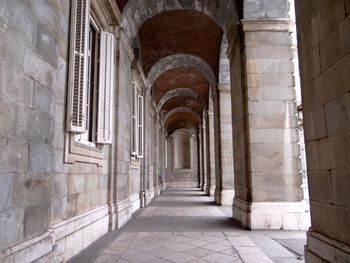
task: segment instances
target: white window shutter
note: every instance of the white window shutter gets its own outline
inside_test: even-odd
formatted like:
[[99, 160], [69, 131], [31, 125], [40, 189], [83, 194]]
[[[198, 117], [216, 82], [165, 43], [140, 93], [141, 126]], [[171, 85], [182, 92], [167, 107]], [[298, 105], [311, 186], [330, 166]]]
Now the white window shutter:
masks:
[[144, 132], [144, 103], [143, 96], [139, 95], [138, 96], [138, 156], [139, 158], [143, 158], [143, 150]]
[[70, 52], [69, 71], [68, 90], [67, 113], [67, 130], [81, 133], [85, 132], [86, 118], [86, 109], [87, 75], [88, 44], [89, 28], [89, 24], [90, 0], [72, 0], [71, 24], [70, 43]]
[[106, 32], [101, 31], [100, 54], [100, 65], [99, 78], [98, 101], [98, 107], [97, 130], [97, 143], [108, 144], [112, 144], [113, 116], [113, 91], [114, 69], [114, 35]]
[[132, 124], [131, 122], [132, 128], [132, 135], [131, 133], [132, 139], [131, 137], [132, 145], [132, 155], [135, 155], [135, 157], [138, 153], [138, 132], [137, 113], [137, 103], [138, 105], [137, 98], [137, 86], [136, 82], [133, 81], [132, 84], [132, 103], [131, 108], [132, 106], [131, 113], [131, 118]]

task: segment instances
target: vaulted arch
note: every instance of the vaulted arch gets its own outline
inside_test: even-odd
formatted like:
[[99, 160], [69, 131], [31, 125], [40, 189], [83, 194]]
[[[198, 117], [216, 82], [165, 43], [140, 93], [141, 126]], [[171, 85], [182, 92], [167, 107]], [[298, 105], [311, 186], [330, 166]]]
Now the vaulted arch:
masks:
[[173, 98], [180, 96], [187, 96], [192, 98], [195, 100], [201, 100], [200, 94], [196, 91], [190, 88], [178, 88], [169, 91], [161, 97], [161, 98], [157, 106], [158, 113], [161, 110], [163, 105], [168, 101]]
[[240, 10], [238, 9], [236, 1], [216, 1], [208, 0], [178, 1], [173, 0], [171, 1], [143, 0], [129, 0], [125, 6], [122, 15], [122, 26], [126, 33], [129, 43], [131, 44], [137, 34], [139, 29], [145, 21], [162, 12], [176, 10], [192, 10], [203, 14], [212, 18], [225, 33], [228, 39], [231, 39], [232, 34], [232, 28], [238, 23]]
[[192, 109], [188, 107], [178, 107], [168, 112], [163, 118], [163, 123], [166, 123], [170, 117], [174, 114], [179, 113], [188, 113], [195, 117], [199, 124], [200, 122], [201, 124], [201, 117], [197, 112]]
[[190, 54], [176, 54], [165, 57], [160, 60], [155, 64], [153, 66], [149, 72], [147, 78], [149, 87], [151, 87], [157, 78], [164, 72], [171, 69], [180, 68], [194, 68], [204, 76], [207, 80], [209, 84], [213, 86], [217, 83], [217, 79], [212, 69], [208, 64], [208, 63], [201, 58]]

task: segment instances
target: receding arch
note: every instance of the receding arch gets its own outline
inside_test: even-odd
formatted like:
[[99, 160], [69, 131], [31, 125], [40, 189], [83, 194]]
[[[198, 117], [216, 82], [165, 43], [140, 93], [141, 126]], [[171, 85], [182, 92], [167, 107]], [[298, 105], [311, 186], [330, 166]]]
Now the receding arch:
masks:
[[[164, 94], [161, 98], [157, 106], [158, 113], [160, 111], [165, 103], [171, 99], [176, 97], [179, 96], [187, 96], [191, 97], [196, 100], [202, 100], [199, 93], [196, 91], [190, 88], [178, 88], [171, 90]], [[203, 105], [203, 102], [202, 103]]]
[[191, 169], [191, 152], [193, 151], [192, 146], [192, 136], [190, 132], [184, 129], [178, 129], [178, 130], [174, 132], [171, 136], [173, 140], [173, 151], [174, 149], [173, 155], [174, 169]]
[[239, 21], [239, 12], [236, 1], [224, 1], [202, 0], [184, 1], [172, 0], [168, 1], [150, 0], [129, 0], [124, 9], [122, 15], [122, 26], [127, 36], [129, 43], [131, 43], [137, 34], [139, 29], [145, 21], [162, 12], [176, 10], [189, 10], [196, 11], [213, 19], [224, 32], [229, 40], [233, 34], [232, 29]]
[[163, 119], [163, 123], [166, 123], [170, 116], [171, 117], [173, 114], [178, 113], [188, 113], [192, 115], [197, 119], [198, 123], [201, 123], [201, 117], [197, 112], [192, 109], [188, 107], [179, 107], [170, 111], [165, 115]]
[[176, 55], [171, 55], [163, 58], [153, 65], [151, 69], [148, 74], [147, 79], [149, 88], [151, 88], [158, 77], [164, 72], [171, 69], [180, 68], [194, 68], [203, 75], [211, 86], [215, 86], [217, 82], [217, 79], [212, 69], [208, 64], [208, 63], [201, 58], [190, 54], [174, 54]]

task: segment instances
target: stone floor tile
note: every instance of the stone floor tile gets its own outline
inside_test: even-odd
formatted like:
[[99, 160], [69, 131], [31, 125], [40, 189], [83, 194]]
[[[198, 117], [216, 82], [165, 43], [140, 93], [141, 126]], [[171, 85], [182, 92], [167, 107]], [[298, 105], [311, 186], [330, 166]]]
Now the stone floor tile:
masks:
[[205, 238], [203, 241], [203, 237], [202, 239], [195, 239], [184, 242], [184, 244], [185, 244], [195, 247], [203, 247], [212, 243], [206, 241]]
[[236, 249], [240, 255], [263, 255], [263, 252], [257, 247], [236, 247]]
[[224, 246], [215, 244], [209, 244], [209, 245], [202, 247], [205, 249], [210, 250], [216, 252], [220, 252], [228, 249], [229, 248], [228, 246]]
[[[118, 231], [114, 241], [107, 241], [105, 246], [96, 252], [96, 258], [94, 262], [100, 263], [104, 262], [139, 263], [170, 263], [202, 263], [215, 262], [224, 263], [229, 262], [268, 263], [272, 262], [281, 263], [290, 263], [297, 262], [292, 253], [285, 253], [286, 249], [275, 240], [280, 239], [302, 238], [306, 232], [267, 231], [249, 232], [235, 226], [221, 208], [213, 206], [213, 197], [205, 197], [201, 191], [166, 191], [123, 228]], [[79, 256], [70, 263], [93, 262], [89, 260], [93, 254], [88, 247], [89, 253], [79, 261]], [[199, 202], [206, 202], [206, 205], [198, 205]]]
[[99, 256], [92, 262], [97, 263], [114, 263], [118, 262], [119, 258], [119, 257], [120, 256], [116, 257], [112, 255], [101, 255]]
[[153, 255], [153, 256], [162, 258], [167, 255], [171, 255], [179, 252], [174, 250], [173, 250], [169, 248], [163, 248], [162, 246], [162, 248], [151, 250], [146, 252], [149, 254]]
[[266, 256], [264, 255], [241, 255], [241, 257], [244, 263], [273, 263], [273, 261]]
[[199, 258], [203, 258], [203, 257], [211, 255], [215, 253], [214, 251], [213, 253], [213, 251], [201, 248], [195, 248], [193, 249], [192, 249], [185, 251], [185, 253]]
[[152, 262], [158, 258], [144, 253], [142, 253], [128, 254], [124, 253], [121, 258], [129, 262], [142, 263], [147, 263]]
[[181, 252], [170, 255], [164, 256], [163, 258], [175, 263], [183, 263], [188, 262], [192, 260], [198, 259], [198, 258]]
[[220, 253], [216, 253], [211, 255], [210, 255], [203, 258], [202, 259], [206, 260], [206, 261], [214, 263], [229, 263], [238, 261], [241, 259], [238, 256], [222, 254]]
[[180, 252], [186, 251], [195, 248], [192, 246], [181, 243], [177, 243], [177, 244], [172, 245], [168, 247], [167, 248]]
[[255, 247], [255, 245], [248, 237], [242, 236], [237, 236], [233, 237], [228, 237], [228, 239], [234, 247]]

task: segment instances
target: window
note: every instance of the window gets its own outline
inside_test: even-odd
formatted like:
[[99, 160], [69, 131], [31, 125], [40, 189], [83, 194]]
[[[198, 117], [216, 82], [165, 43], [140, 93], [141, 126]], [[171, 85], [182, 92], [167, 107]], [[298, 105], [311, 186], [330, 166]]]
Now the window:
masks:
[[67, 117], [67, 130], [76, 133], [75, 140], [94, 147], [96, 143], [105, 144], [110, 144], [112, 141], [112, 121], [113, 103], [112, 99], [113, 91], [114, 65], [114, 35], [100, 30], [96, 24], [90, 16], [90, 0], [73, 0], [72, 5], [71, 34], [69, 76], [68, 102]]
[[144, 132], [144, 100], [143, 96], [138, 94], [138, 87], [137, 83], [133, 81], [132, 84], [132, 99], [131, 108], [132, 106], [131, 113], [131, 126], [132, 141], [131, 145], [132, 149], [132, 156], [138, 158], [143, 158]]

